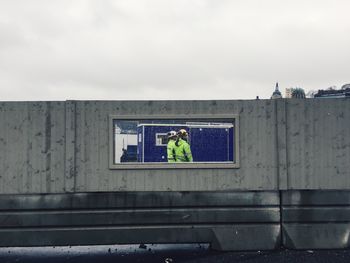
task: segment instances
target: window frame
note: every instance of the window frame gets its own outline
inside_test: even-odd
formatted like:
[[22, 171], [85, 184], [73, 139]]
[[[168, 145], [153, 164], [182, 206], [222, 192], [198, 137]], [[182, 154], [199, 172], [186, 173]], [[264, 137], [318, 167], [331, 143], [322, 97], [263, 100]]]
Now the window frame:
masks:
[[[156, 133], [155, 136], [155, 140], [157, 144], [158, 138], [158, 135], [162, 135], [161, 136], [165, 135], [166, 137], [167, 133]], [[154, 145], [157, 147], [163, 147], [168, 145], [166, 144], [158, 144]]]
[[[109, 169], [114, 170], [127, 169], [125, 170], [140, 169], [215, 169], [219, 168], [225, 169], [240, 168], [239, 147], [239, 114], [208, 114], [200, 115], [196, 114], [186, 115], [182, 114], [178, 115], [114, 115], [110, 114], [108, 119], [109, 119], [108, 131], [109, 137]], [[233, 122], [234, 126], [234, 154], [235, 160], [231, 163], [210, 162], [204, 163], [199, 162], [187, 163], [123, 163], [114, 163], [114, 120], [131, 120], [129, 121], [137, 120], [178, 120], [176, 119], [187, 120], [213, 120]]]

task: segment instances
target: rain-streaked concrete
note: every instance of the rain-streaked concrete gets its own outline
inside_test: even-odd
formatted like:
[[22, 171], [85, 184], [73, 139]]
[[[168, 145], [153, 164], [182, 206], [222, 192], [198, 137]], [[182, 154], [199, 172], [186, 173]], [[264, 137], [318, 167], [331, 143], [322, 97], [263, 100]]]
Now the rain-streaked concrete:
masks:
[[[258, 101], [78, 101], [56, 102], [0, 102], [0, 116], [2, 124], [0, 128], [0, 140], [2, 144], [0, 151], [0, 193], [51, 193], [105, 191], [193, 191], [206, 190], [210, 191], [221, 190], [271, 190], [278, 189], [276, 143], [276, 117], [275, 113], [276, 103], [270, 100]], [[222, 114], [231, 115], [239, 115], [240, 145], [239, 153], [240, 161], [240, 169], [191, 169], [113, 170], [109, 169], [109, 115], [130, 115], [154, 115], [173, 116], [178, 114], [189, 116], [202, 115], [216, 116]]]
[[[60, 244], [98, 244], [150, 242], [209, 242], [217, 249], [274, 249], [283, 246], [294, 248], [349, 248], [350, 166], [350, 99], [283, 99], [282, 100], [222, 101], [78, 101], [56, 102], [0, 102], [0, 219], [1, 245], [34, 245], [38, 246]], [[110, 116], [173, 116], [178, 114], [189, 116], [204, 115], [213, 117], [232, 114], [239, 117], [239, 168], [177, 169], [109, 169]]]
[[288, 171], [288, 189], [350, 189], [350, 103], [350, 99], [313, 99], [305, 100], [297, 99], [293, 100], [286, 100], [287, 104], [286, 112], [287, 124], [287, 141]]
[[[78, 101], [56, 102], [0, 102], [0, 193], [50, 193], [108, 191], [180, 191], [251, 190], [304, 189], [350, 189], [349, 163], [350, 153], [350, 100], [346, 99], [286, 99], [282, 100], [228, 101]], [[239, 116], [239, 146], [240, 167], [236, 169], [187, 169], [117, 170], [109, 169], [109, 116], [127, 115], [132, 116], [173, 116], [178, 114], [187, 116], [208, 115], [213, 117], [222, 114]]]

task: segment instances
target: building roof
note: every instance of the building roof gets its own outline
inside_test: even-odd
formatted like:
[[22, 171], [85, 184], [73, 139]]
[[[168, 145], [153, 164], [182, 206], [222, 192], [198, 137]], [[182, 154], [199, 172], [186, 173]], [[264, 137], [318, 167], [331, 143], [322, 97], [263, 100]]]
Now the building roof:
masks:
[[[313, 96], [316, 98], [338, 98], [349, 97], [350, 99], [350, 87], [347, 87], [345, 84], [342, 88], [342, 89], [338, 90], [331, 89], [327, 90], [318, 90], [318, 92]], [[345, 85], [345, 88], [343, 88], [344, 87]]]

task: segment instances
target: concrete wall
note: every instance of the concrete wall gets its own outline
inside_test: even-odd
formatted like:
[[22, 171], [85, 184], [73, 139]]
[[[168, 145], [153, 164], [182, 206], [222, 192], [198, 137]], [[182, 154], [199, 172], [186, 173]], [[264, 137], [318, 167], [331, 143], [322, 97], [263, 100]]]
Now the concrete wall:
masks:
[[287, 108], [286, 112], [287, 124], [287, 136], [288, 176], [288, 189], [350, 189], [350, 99], [311, 99], [309, 100], [287, 100]]
[[[291, 99], [283, 100], [225, 101], [78, 101], [56, 102], [0, 102], [0, 193], [50, 193], [116, 191], [199, 191], [240, 190], [317, 189], [350, 189], [350, 100], [344, 99], [308, 100]], [[219, 114], [238, 114], [240, 135], [239, 141], [240, 169], [163, 169], [141, 170], [109, 170], [109, 116], [111, 115], [145, 115], [208, 114], [214, 117]]]
[[4, 102], [0, 104], [0, 193], [40, 193], [61, 192], [65, 191], [65, 178], [64, 174], [65, 168], [65, 102]]

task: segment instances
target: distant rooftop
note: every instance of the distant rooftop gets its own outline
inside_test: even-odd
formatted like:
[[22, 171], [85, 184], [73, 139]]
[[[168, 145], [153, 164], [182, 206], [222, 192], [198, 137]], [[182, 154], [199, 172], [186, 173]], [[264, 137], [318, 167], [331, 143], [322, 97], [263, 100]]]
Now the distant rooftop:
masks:
[[350, 98], [350, 84], [345, 84], [347, 85], [343, 85], [341, 89], [337, 90], [333, 89], [322, 90], [318, 90], [318, 91], [314, 96], [314, 98], [342, 98], [346, 97]]

